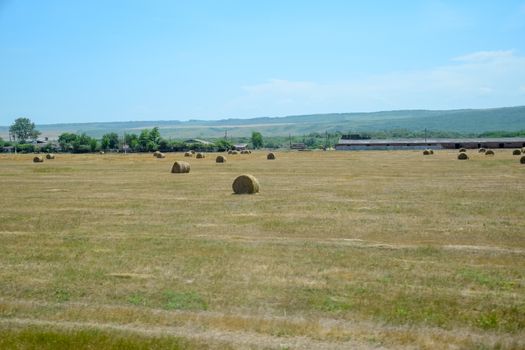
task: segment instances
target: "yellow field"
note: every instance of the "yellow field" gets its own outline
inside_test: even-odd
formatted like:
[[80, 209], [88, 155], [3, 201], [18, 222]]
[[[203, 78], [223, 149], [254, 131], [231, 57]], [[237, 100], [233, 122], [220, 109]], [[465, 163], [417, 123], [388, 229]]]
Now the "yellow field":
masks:
[[[32, 155], [0, 155], [0, 348], [32, 345], [43, 348], [42, 339], [60, 339], [63, 348], [84, 346], [95, 339], [126, 339], [134, 344], [98, 343], [101, 347], [173, 348], [294, 349], [404, 348], [433, 349], [445, 348], [514, 349], [525, 348], [525, 168], [511, 150], [498, 150], [493, 158], [470, 150], [470, 161], [459, 161], [455, 151], [438, 151], [432, 156], [423, 156], [420, 151], [346, 152], [277, 152], [277, 160], [267, 161], [265, 152], [229, 156], [226, 164], [216, 164], [214, 153], [203, 159], [190, 158], [190, 174], [170, 174], [173, 160], [187, 160], [182, 154], [168, 153], [166, 159], [155, 159], [151, 154], [60, 155], [39, 165], [31, 162]], [[231, 185], [236, 175], [251, 173], [260, 181], [261, 191], [256, 195], [233, 195]]]

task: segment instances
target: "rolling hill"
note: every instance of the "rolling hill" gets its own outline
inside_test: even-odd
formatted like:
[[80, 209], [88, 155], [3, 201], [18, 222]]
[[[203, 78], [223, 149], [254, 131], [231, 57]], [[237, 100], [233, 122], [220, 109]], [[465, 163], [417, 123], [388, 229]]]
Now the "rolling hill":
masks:
[[[100, 137], [107, 132], [116, 132], [120, 134], [127, 132], [138, 133], [145, 128], [159, 127], [164, 137], [181, 139], [197, 137], [206, 138], [222, 137], [227, 130], [229, 136], [238, 137], [249, 136], [252, 131], [258, 131], [267, 136], [280, 136], [308, 134], [312, 132], [337, 131], [345, 132], [384, 131], [398, 129], [404, 129], [414, 131], [427, 130], [452, 131], [462, 133], [480, 133], [490, 131], [516, 131], [525, 129], [525, 106], [483, 109], [439, 110], [408, 110], [386, 111], [366, 113], [341, 113], [302, 115], [281, 117], [263, 117], [247, 119], [227, 119], [212, 121], [193, 120], [185, 121], [142, 121], [57, 124], [37, 125], [43, 136], [54, 138], [63, 132], [85, 133], [94, 137]], [[7, 138], [8, 127], [3, 125], [0, 129], [0, 136]]]

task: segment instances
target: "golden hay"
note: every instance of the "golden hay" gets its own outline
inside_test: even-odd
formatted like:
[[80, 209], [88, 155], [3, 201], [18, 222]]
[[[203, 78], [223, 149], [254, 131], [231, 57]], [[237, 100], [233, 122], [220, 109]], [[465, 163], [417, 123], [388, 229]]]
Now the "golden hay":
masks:
[[190, 164], [187, 162], [181, 161], [177, 161], [173, 164], [172, 168], [171, 173], [189, 173], [190, 171]]
[[462, 148], [458, 150], [460, 151], [458, 152], [466, 152], [468, 151], [464, 148]]
[[424, 150], [423, 153], [423, 155], [430, 155], [430, 153], [431, 155], [430, 150]]
[[193, 154], [197, 153], [193, 150], [190, 150], [191, 155], [192, 154]]
[[522, 156], [520, 159], [520, 163], [523, 164], [525, 164], [525, 156]]
[[462, 154], [461, 152], [458, 156], [458, 160], [468, 160], [469, 158], [467, 154], [462, 152]]
[[517, 149], [514, 149], [512, 154], [515, 155], [521, 155], [522, 151], [521, 153], [521, 150]]
[[156, 158], [165, 158], [165, 154], [160, 152], [156, 155]]
[[200, 159], [205, 158], [205, 154], [200, 152], [198, 154], [197, 152], [196, 158]]
[[159, 151], [155, 151], [153, 154], [154, 157], [158, 157], [159, 153], [160, 154], [162, 153]]
[[253, 194], [259, 192], [259, 184], [257, 180], [254, 176], [248, 174], [244, 174], [237, 177], [234, 181], [232, 185], [233, 190], [235, 194]]
[[46, 159], [55, 159], [55, 155], [50, 153], [46, 154]]
[[194, 155], [190, 152], [185, 152], [184, 156], [187, 157], [191, 157]]
[[228, 154], [232, 154], [232, 150], [230, 150], [229, 149]]
[[33, 162], [36, 163], [40, 163], [44, 162], [44, 157], [40, 156], [36, 156], [33, 158]]
[[489, 151], [488, 149], [485, 153], [485, 155], [487, 155], [493, 156], [495, 154], [494, 151], [489, 149]]
[[477, 151], [480, 153], [485, 153], [486, 151], [486, 149], [485, 148], [481, 148]]
[[431, 149], [429, 149], [430, 154], [433, 155], [434, 153], [435, 152]]
[[220, 155], [216, 157], [216, 163], [225, 163], [227, 160], [227, 158], [221, 155]]
[[268, 160], [272, 160], [276, 159], [276, 157], [274, 153], [268, 153], [267, 158]]
[[232, 150], [230, 154], [235, 155], [239, 154], [239, 152], [235, 150]]
[[249, 154], [252, 153], [248, 150], [243, 150], [239, 153], [244, 154]]

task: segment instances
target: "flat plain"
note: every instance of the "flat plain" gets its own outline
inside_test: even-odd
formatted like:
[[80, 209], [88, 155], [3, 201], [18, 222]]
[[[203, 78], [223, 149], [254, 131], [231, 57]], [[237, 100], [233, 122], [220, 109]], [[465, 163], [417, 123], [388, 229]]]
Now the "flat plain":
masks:
[[[32, 155], [0, 155], [0, 348], [42, 349], [91, 348], [332, 349], [404, 348], [425, 349], [521, 349], [525, 347], [525, 168], [511, 150], [497, 150], [493, 158], [469, 149], [470, 160], [458, 161], [456, 151], [437, 151], [433, 156], [423, 156], [421, 151], [277, 152], [275, 160], [267, 160], [264, 152], [228, 156], [225, 164], [215, 164], [215, 153], [203, 159], [186, 158], [180, 153], [167, 153], [164, 159], [155, 159], [151, 154], [59, 155], [40, 164], [32, 163]], [[260, 181], [261, 193], [254, 195], [233, 195], [231, 185], [236, 175], [250, 173]], [[175, 159], [191, 162], [190, 174], [170, 174]]]

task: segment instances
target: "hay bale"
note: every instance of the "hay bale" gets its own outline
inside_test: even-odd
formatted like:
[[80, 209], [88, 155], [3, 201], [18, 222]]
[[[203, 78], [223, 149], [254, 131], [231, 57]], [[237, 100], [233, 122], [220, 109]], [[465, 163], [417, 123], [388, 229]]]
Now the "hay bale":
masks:
[[235, 194], [253, 194], [259, 192], [259, 184], [257, 180], [254, 176], [248, 174], [244, 174], [237, 177], [234, 181], [232, 185], [233, 190]]
[[33, 158], [33, 162], [36, 163], [40, 163], [44, 162], [44, 157], [40, 156], [36, 156]]
[[458, 156], [458, 160], [468, 160], [469, 158], [467, 154], [462, 152], [462, 154], [461, 152]]
[[99, 151], [99, 154], [105, 154], [105, 152], [103, 151]]
[[172, 168], [171, 173], [189, 173], [190, 171], [190, 164], [187, 162], [181, 161], [177, 161], [173, 164]]
[[462, 148], [458, 150], [460, 151], [458, 152], [463, 153], [468, 151], [464, 148]]
[[477, 151], [480, 153], [485, 153], [486, 151], [486, 149], [485, 148], [481, 148]]
[[229, 149], [228, 154], [232, 154], [232, 152], [234, 151], [230, 150]]
[[521, 150], [517, 149], [515, 150], [514, 150], [512, 154], [515, 155], [521, 155], [522, 151], [521, 153]]
[[153, 154], [154, 157], [158, 157], [159, 153], [160, 154], [162, 153], [159, 151], [155, 151]]
[[198, 153], [197, 153], [196, 157], [197, 159], [201, 159], [205, 158], [205, 154], [200, 152]]
[[525, 164], [525, 156], [522, 156], [520, 159], [520, 163], [523, 164]]
[[192, 154], [193, 154], [197, 153], [193, 150], [190, 150], [191, 155]]
[[435, 152], [431, 149], [429, 149], [430, 154], [433, 155], [434, 153]]
[[424, 150], [423, 153], [423, 155], [430, 155], [431, 154], [430, 150]]
[[489, 151], [488, 149], [485, 153], [485, 155], [493, 156], [495, 155], [494, 151], [489, 149]]
[[156, 155], [156, 158], [165, 158], [165, 154], [160, 152]]
[[191, 157], [194, 155], [190, 152], [185, 152], [184, 156], [187, 157]]
[[220, 155], [216, 157], [216, 163], [225, 163], [227, 160], [227, 158], [221, 155]]
[[235, 150], [232, 150], [231, 153], [232, 155], [236, 155], [240, 153], [239, 152]]
[[267, 154], [267, 158], [268, 160], [272, 160], [276, 159], [276, 158], [275, 154], [270, 152], [270, 153]]
[[46, 154], [46, 159], [55, 159], [55, 155], [51, 153], [47, 153], [49, 154]]

